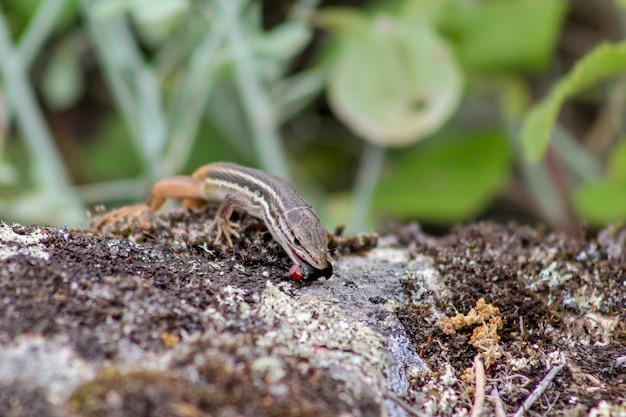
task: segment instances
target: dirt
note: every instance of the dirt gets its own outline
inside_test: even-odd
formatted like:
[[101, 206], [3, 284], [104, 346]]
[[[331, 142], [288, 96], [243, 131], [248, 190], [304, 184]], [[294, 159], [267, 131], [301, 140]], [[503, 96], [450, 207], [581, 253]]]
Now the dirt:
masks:
[[[437, 297], [436, 309], [450, 317], [469, 311], [482, 299], [498, 307], [503, 326], [497, 331], [499, 358], [486, 368], [488, 385], [497, 388], [508, 413], [516, 411], [522, 402], [538, 384], [555, 362], [556, 351], [567, 359], [567, 365], [539, 401], [526, 415], [585, 415], [602, 400], [621, 405], [610, 415], [624, 415], [626, 408], [626, 266], [625, 228], [614, 227], [593, 235], [582, 229], [577, 236], [546, 232], [542, 229], [513, 225], [505, 226], [489, 223], [480, 223], [465, 227], [458, 227], [445, 237], [434, 239], [422, 235], [416, 227], [405, 227], [397, 231], [401, 242], [414, 252], [432, 256], [442, 277], [444, 289]], [[417, 350], [431, 369], [445, 369], [448, 365], [457, 377], [472, 366], [474, 357], [480, 350], [468, 345], [472, 335], [472, 327], [447, 335], [440, 327], [434, 325], [436, 312], [415, 296], [418, 282], [408, 279], [404, 286], [413, 300], [396, 310]], [[459, 383], [455, 391], [458, 396], [473, 392], [473, 381]], [[424, 380], [416, 381], [417, 389], [425, 386]]]
[[[208, 230], [214, 211], [175, 210], [169, 213], [124, 219], [106, 225], [99, 233], [30, 226], [3, 226], [4, 240], [0, 249], [11, 252], [0, 264], [0, 348], [8, 359], [0, 369], [0, 415], [67, 415], [276, 416], [391, 415], [377, 390], [385, 379], [375, 348], [379, 339], [363, 327], [332, 331], [330, 339], [306, 343], [342, 321], [325, 290], [337, 293], [338, 286], [354, 292], [379, 269], [391, 280], [401, 281], [405, 294], [375, 294], [360, 302], [376, 308], [363, 322], [389, 322], [388, 310], [401, 322], [413, 348], [431, 370], [407, 375], [406, 386], [386, 398], [403, 407], [392, 415], [463, 415], [475, 407], [476, 376], [472, 367], [477, 353], [485, 364], [485, 383], [489, 396], [483, 407], [487, 413], [495, 412], [494, 387], [507, 414], [515, 412], [551, 369], [566, 363], [526, 415], [625, 415], [626, 406], [626, 228], [615, 227], [596, 234], [581, 230], [577, 236], [550, 233], [540, 228], [482, 223], [457, 228], [442, 238], [427, 237], [414, 225], [398, 227], [381, 243], [435, 267], [436, 287], [428, 284], [427, 272], [408, 272], [398, 277], [379, 259], [358, 270], [343, 261], [348, 253], [366, 255], [377, 243], [374, 235], [343, 238], [339, 229], [330, 239], [335, 259], [342, 265], [330, 281], [305, 286], [285, 278], [290, 261], [259, 220], [240, 218], [242, 236], [232, 249], [213, 243], [214, 232]], [[36, 351], [39, 358], [54, 358], [62, 363], [50, 381], [65, 372], [62, 384], [46, 386], [45, 368], [25, 360]], [[330, 352], [344, 356], [334, 365], [320, 365], [315, 358]], [[341, 369], [360, 378], [353, 384], [330, 370]], [[285, 330], [295, 332], [286, 338], [267, 339]], [[410, 271], [410, 263], [401, 260], [393, 264]], [[312, 296], [327, 301], [312, 305]], [[307, 318], [292, 323], [289, 315]], [[265, 311], [261, 317], [250, 312]]]

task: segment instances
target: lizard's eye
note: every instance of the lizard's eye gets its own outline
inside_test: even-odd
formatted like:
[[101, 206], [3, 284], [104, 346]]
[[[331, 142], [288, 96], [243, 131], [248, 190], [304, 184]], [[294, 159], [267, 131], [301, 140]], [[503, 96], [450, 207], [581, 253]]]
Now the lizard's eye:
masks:
[[294, 245], [299, 247], [302, 246], [300, 239], [297, 237], [295, 237], [293, 241], [293, 243]]

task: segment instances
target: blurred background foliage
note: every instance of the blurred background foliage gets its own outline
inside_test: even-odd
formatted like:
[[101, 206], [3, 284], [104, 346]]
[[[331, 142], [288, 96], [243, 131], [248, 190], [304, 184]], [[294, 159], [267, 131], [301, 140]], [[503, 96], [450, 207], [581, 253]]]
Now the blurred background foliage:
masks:
[[155, 179], [191, 172], [207, 162], [225, 160], [258, 167], [289, 179], [316, 208], [329, 228], [345, 223], [355, 232], [384, 225], [386, 221], [417, 221], [435, 228], [479, 218], [545, 223], [555, 228], [576, 231], [582, 219], [594, 226], [626, 219], [626, 147], [624, 119], [626, 92], [625, 2], [609, 0], [401, 0], [389, 1], [115, 0], [1, 0], [0, 11], [0, 219], [30, 223], [87, 226], [87, 211], [104, 202], [109, 207], [145, 199]]

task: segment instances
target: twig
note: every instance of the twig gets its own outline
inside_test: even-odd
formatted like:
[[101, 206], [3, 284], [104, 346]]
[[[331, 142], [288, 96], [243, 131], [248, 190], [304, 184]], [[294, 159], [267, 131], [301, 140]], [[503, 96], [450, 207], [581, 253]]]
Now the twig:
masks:
[[424, 416], [424, 413], [421, 412], [407, 403], [401, 398], [393, 392], [388, 392], [384, 395], [387, 399], [391, 400], [407, 412], [415, 416], [420, 417]]
[[212, 414], [204, 412], [193, 404], [181, 401], [170, 403], [169, 408], [175, 416], [180, 417], [211, 417]]
[[477, 354], [474, 359], [475, 388], [474, 398], [474, 402], [470, 416], [471, 417], [478, 417], [482, 412], [484, 407], [485, 393], [485, 375], [484, 366], [481, 359], [480, 355]]
[[534, 403], [544, 392], [548, 387], [554, 378], [561, 370], [565, 365], [565, 361], [558, 365], [553, 367], [537, 386], [535, 389], [527, 398], [514, 415], [513, 417], [521, 417], [531, 408]]
[[545, 414], [548, 416], [558, 401], [560, 395], [558, 392], [552, 402], [550, 400], [546, 398], [545, 400], [547, 404], [547, 405], [545, 408]]
[[491, 392], [490, 397], [493, 403], [496, 417], [506, 417], [506, 414], [503, 402], [496, 387], [494, 387]]

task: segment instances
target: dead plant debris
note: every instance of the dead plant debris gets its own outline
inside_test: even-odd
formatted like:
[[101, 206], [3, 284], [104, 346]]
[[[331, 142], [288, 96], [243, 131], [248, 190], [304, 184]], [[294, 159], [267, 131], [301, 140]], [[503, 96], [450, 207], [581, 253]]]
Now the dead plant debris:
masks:
[[[618, 362], [626, 353], [625, 323], [626, 319], [626, 233], [624, 227], [614, 227], [593, 235], [584, 229], [576, 236], [548, 232], [540, 228], [484, 222], [454, 229], [449, 235], [439, 238], [425, 237], [414, 224], [397, 230], [398, 241], [416, 253], [433, 256], [443, 282], [443, 289], [436, 297], [437, 314], [415, 290], [424, 284], [418, 279], [407, 279], [404, 286], [412, 301], [396, 310], [417, 350], [434, 372], [413, 382], [415, 408], [441, 415], [475, 414], [471, 400], [474, 390], [474, 359], [479, 354], [485, 359], [486, 391], [499, 397], [484, 403], [482, 412], [491, 415], [501, 406], [507, 414], [516, 413], [526, 404], [523, 415], [626, 415], [626, 368]], [[550, 380], [540, 387], [540, 383], [551, 371]], [[529, 402], [534, 391], [539, 400]]]

